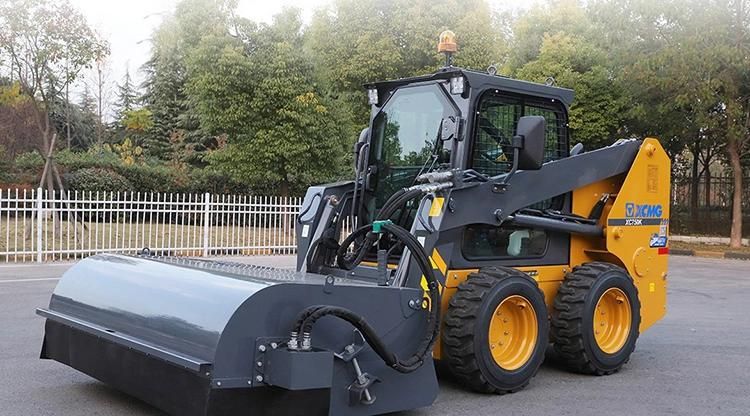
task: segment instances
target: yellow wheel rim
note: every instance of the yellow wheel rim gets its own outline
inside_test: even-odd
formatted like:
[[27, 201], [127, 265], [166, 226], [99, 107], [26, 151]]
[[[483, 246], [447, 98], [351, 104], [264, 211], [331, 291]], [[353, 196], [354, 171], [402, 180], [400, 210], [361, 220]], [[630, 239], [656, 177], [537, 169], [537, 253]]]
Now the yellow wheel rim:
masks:
[[492, 356], [496, 364], [502, 368], [509, 371], [515, 370], [523, 366], [531, 357], [537, 342], [538, 334], [538, 325], [535, 311], [528, 299], [519, 295], [513, 295], [504, 299], [497, 307], [490, 322], [488, 342]]
[[597, 344], [602, 351], [608, 354], [616, 354], [626, 343], [631, 329], [632, 321], [630, 301], [624, 292], [618, 288], [610, 288], [602, 294], [597, 303], [594, 312], [593, 327], [595, 339]]

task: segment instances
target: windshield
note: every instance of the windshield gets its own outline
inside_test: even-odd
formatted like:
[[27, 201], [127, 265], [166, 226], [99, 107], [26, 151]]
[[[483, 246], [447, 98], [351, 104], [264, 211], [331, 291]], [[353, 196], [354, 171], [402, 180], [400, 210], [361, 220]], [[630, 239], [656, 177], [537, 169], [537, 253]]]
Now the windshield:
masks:
[[455, 115], [455, 111], [439, 84], [403, 88], [397, 90], [373, 121], [370, 160], [370, 165], [376, 167], [377, 177], [374, 184], [376, 208], [380, 208], [387, 198], [399, 189], [413, 185], [416, 177], [420, 174], [450, 162], [451, 141], [443, 141], [440, 134], [442, 119]]

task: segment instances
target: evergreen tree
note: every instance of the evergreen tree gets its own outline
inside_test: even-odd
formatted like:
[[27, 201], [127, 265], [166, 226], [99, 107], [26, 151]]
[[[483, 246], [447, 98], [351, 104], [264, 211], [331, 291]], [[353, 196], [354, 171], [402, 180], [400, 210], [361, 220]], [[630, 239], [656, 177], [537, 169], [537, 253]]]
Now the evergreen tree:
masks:
[[121, 121], [125, 113], [134, 109], [137, 103], [138, 97], [135, 85], [133, 83], [128, 69], [127, 68], [121, 84], [117, 84], [117, 90], [115, 102], [115, 121], [117, 122]]
[[97, 113], [97, 104], [95, 98], [86, 84], [84, 83], [82, 92], [79, 98], [77, 105], [71, 106], [72, 147], [79, 149], [87, 149], [96, 143], [96, 127], [98, 122]]
[[166, 34], [158, 33], [152, 55], [143, 68], [147, 78], [142, 86], [145, 92], [142, 98], [144, 105], [152, 112], [154, 124], [145, 136], [144, 147], [149, 155], [165, 159], [169, 151], [169, 138], [179, 127], [178, 119], [180, 114], [186, 110], [185, 99], [182, 89], [184, 83], [182, 61], [175, 56], [173, 46], [165, 41]]
[[84, 83], [84, 87], [79, 100], [78, 106], [84, 113], [92, 115], [92, 117], [96, 117], [96, 101], [91, 92], [87, 84]]
[[[153, 118], [153, 126], [146, 134], [144, 145], [148, 154], [165, 160], [173, 158], [171, 145], [176, 136], [200, 150], [206, 150], [213, 140], [204, 134], [189, 104], [185, 91], [185, 84], [188, 76], [186, 64], [187, 56], [196, 48], [203, 38], [215, 34], [227, 34], [229, 30], [228, 23], [230, 14], [228, 8], [233, 3], [213, 0], [184, 0], [177, 5], [174, 15], [168, 17], [156, 31], [152, 39], [153, 48], [151, 57], [143, 67], [146, 77], [143, 87], [144, 91], [143, 103], [151, 111]], [[198, 163], [202, 158], [199, 156], [190, 161]]]

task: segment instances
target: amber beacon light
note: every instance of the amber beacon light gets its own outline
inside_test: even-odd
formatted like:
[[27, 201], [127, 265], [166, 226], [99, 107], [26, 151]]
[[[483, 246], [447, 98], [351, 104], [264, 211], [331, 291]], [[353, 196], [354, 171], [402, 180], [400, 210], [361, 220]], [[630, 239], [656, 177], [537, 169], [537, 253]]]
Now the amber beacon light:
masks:
[[455, 32], [448, 30], [442, 32], [439, 36], [438, 51], [440, 53], [444, 53], [446, 57], [446, 66], [452, 66], [452, 55], [458, 50], [457, 45]]

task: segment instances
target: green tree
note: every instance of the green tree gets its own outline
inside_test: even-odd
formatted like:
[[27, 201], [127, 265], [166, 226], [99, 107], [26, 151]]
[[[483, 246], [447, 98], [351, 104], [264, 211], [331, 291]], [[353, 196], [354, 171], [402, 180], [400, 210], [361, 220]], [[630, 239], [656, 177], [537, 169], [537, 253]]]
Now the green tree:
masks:
[[[700, 30], [690, 30], [691, 38], [705, 43], [704, 58], [716, 66], [716, 75], [718, 79], [714, 89], [715, 96], [724, 118], [724, 126], [726, 130], [726, 141], [725, 150], [733, 178], [732, 219], [730, 234], [730, 247], [741, 248], [743, 209], [743, 171], [741, 161], [750, 151], [750, 1], [746, 0], [725, 1], [721, 0], [712, 0], [707, 2], [709, 11], [693, 22]], [[695, 7], [705, 7], [706, 2], [694, 2]]]
[[535, 6], [512, 22], [512, 32], [511, 49], [503, 71], [515, 77], [540, 83], [552, 81], [558, 86], [575, 90], [575, 100], [570, 108], [569, 119], [573, 142], [582, 142], [589, 149], [597, 148], [610, 143], [626, 132], [622, 130], [625, 120], [624, 114], [627, 108], [627, 97], [617, 81], [617, 68], [612, 65], [608, 51], [596, 40], [597, 36], [587, 11], [578, 0], [557, 0]]
[[506, 44], [499, 18], [484, 0], [442, 0], [438, 1], [420, 0], [336, 0], [329, 7], [319, 10], [314, 16], [308, 30], [308, 47], [312, 52], [318, 77], [327, 90], [360, 126], [365, 122], [369, 110], [361, 86], [365, 83], [433, 72], [443, 64], [443, 57], [438, 54], [436, 48], [439, 33], [446, 29], [453, 29], [457, 34], [459, 50], [455, 58], [456, 65], [485, 71], [490, 64], [502, 62]]
[[123, 119], [126, 113], [132, 111], [137, 106], [138, 96], [137, 89], [133, 83], [130, 74], [129, 69], [126, 69], [126, 72], [121, 83], [116, 86], [117, 91], [114, 105], [115, 115], [115, 120], [119, 121]]
[[86, 113], [91, 114], [94, 118], [96, 115], [96, 101], [92, 94], [91, 94], [90, 90], [86, 84], [84, 84], [83, 89], [80, 96], [78, 105], [81, 110]]
[[[51, 112], [55, 109], [54, 102], [78, 76], [83, 69], [90, 66], [94, 58], [108, 55], [108, 45], [97, 37], [88, 25], [83, 15], [72, 7], [68, 0], [55, 0], [43, 2], [31, 0], [6, 0], [0, 4], [0, 55], [10, 62], [14, 77], [19, 83], [24, 94], [30, 97], [35, 111], [34, 124], [40, 139], [37, 143], [37, 150], [46, 160], [51, 153], [53, 137], [56, 133]], [[51, 172], [57, 181], [58, 186], [62, 188], [62, 182], [55, 166], [52, 162], [46, 172]], [[43, 178], [50, 190], [54, 187], [52, 174]]]
[[[619, 37], [623, 45], [614, 56], [621, 68], [622, 85], [626, 86], [632, 99], [631, 126], [644, 134], [661, 132], [673, 149], [682, 149], [686, 144], [693, 155], [693, 176], [695, 182], [698, 176], [697, 161], [702, 157], [706, 167], [721, 149], [732, 172], [734, 189], [742, 190], [742, 158], [750, 149], [750, 53], [750, 2], [746, 0], [698, 0], [650, 2], [631, 0], [614, 0], [610, 3], [597, 2], [592, 5], [592, 12], [604, 36], [602, 40], [610, 44]], [[742, 192], [735, 191], [732, 200], [731, 246], [739, 247], [742, 230]], [[693, 185], [697, 191], [697, 181]]]
[[546, 36], [562, 33], [575, 36], [590, 42], [593, 37], [598, 35], [593, 30], [585, 8], [579, 0], [552, 0], [536, 5], [509, 23], [513, 34], [509, 46], [509, 51], [504, 72], [511, 73], [529, 62], [536, 60], [541, 52], [542, 45]]
[[187, 87], [192, 105], [198, 112], [201, 125], [214, 135], [226, 137], [226, 146], [212, 153], [209, 159], [212, 165], [259, 190], [267, 190], [284, 196], [301, 191], [311, 183], [333, 179], [344, 164], [347, 140], [337, 109], [327, 103], [314, 84], [311, 74], [313, 69], [303, 49], [302, 25], [298, 10], [288, 9], [275, 17], [271, 25], [256, 25], [248, 21], [237, 22], [242, 31], [241, 37], [223, 36], [207, 37], [189, 62], [188, 70], [191, 75]]
[[187, 110], [186, 99], [183, 93], [184, 81], [184, 73], [182, 57], [177, 54], [177, 46], [179, 42], [176, 35], [170, 31], [174, 23], [167, 21], [159, 28], [153, 37], [152, 55], [142, 69], [146, 76], [143, 86], [144, 93], [142, 100], [145, 106], [152, 112], [154, 119], [154, 127], [150, 130], [144, 146], [149, 155], [157, 157], [165, 157], [169, 150], [168, 137], [180, 127], [179, 116]]
[[626, 108], [626, 103], [622, 92], [613, 81], [613, 74], [607, 66], [606, 54], [594, 45], [579, 36], [559, 32], [555, 34], [546, 34], [539, 49], [539, 53], [534, 60], [527, 63], [514, 73], [518, 78], [543, 83], [551, 76], [559, 86], [575, 89], [576, 99], [570, 109], [569, 116], [570, 129], [574, 140], [582, 142], [589, 149], [599, 148], [614, 141], [622, 122], [622, 115]]
[[173, 14], [165, 19], [152, 36], [152, 50], [151, 57], [143, 67], [146, 77], [143, 87], [144, 91], [143, 102], [153, 114], [154, 126], [149, 131], [144, 145], [148, 154], [165, 159], [169, 158], [170, 148], [170, 138], [176, 134], [180, 134], [204, 147], [210, 139], [205, 136], [196, 122], [196, 115], [190, 107], [185, 90], [185, 85], [188, 77], [187, 66], [188, 55], [198, 46], [204, 37], [226, 34], [230, 29], [230, 10], [233, 6], [234, 1], [206, 0], [185, 0], [178, 3]]

